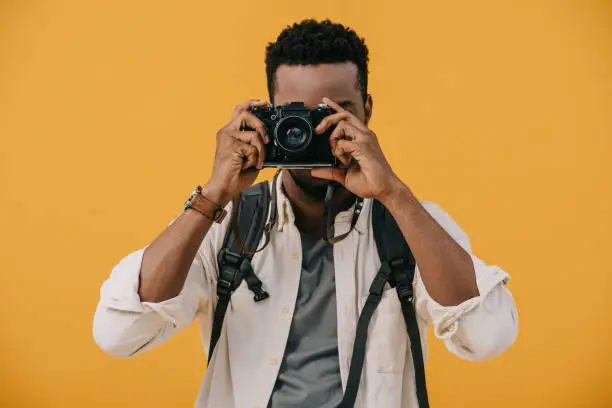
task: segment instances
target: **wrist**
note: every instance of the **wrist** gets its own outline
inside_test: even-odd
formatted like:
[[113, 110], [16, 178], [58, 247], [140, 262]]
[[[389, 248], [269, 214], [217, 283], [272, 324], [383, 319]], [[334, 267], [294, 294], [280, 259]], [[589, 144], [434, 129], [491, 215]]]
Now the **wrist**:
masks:
[[202, 188], [201, 194], [206, 198], [211, 201], [215, 203], [221, 207], [225, 207], [231, 199], [231, 195], [224, 189], [210, 182], [205, 185]]
[[396, 207], [400, 206], [404, 207], [411, 202], [418, 202], [418, 201], [409, 188], [397, 177], [394, 174], [390, 179], [389, 184], [377, 198], [385, 207], [391, 211]]

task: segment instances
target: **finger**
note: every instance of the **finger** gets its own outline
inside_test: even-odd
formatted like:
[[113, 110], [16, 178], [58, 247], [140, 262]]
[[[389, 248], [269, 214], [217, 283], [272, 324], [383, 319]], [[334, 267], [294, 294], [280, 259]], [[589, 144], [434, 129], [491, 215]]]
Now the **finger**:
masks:
[[340, 149], [340, 142], [345, 141], [345, 139], [340, 139], [335, 143], [333, 148], [331, 150], [332, 154], [344, 165], [347, 166], [351, 157], [349, 153], [343, 149]]
[[232, 119], [236, 118], [239, 114], [245, 111], [248, 111], [249, 108], [257, 106], [267, 106], [268, 102], [264, 100], [258, 99], [251, 99], [235, 107], [232, 114]]
[[329, 137], [329, 141], [332, 152], [335, 151], [338, 141], [347, 139], [352, 141], [359, 142], [363, 139], [361, 131], [357, 129], [351, 124], [347, 122], [340, 122]]
[[338, 124], [341, 121], [347, 121], [352, 124], [356, 127], [364, 131], [368, 130], [365, 124], [357, 118], [354, 114], [340, 106], [340, 105], [328, 98], [323, 98], [323, 102], [325, 103], [333, 109], [336, 110], [336, 113], [331, 115], [324, 118], [316, 128], [316, 132], [320, 134], [326, 131], [330, 126]]
[[342, 121], [349, 121], [350, 119], [349, 112], [345, 111], [337, 113], [324, 117], [314, 130], [319, 134], [323, 133], [331, 127], [331, 126], [336, 125]]
[[250, 112], [244, 111], [236, 117], [231, 123], [230, 126], [235, 130], [241, 131], [246, 129], [250, 130], [254, 130], [258, 132], [264, 143], [269, 143], [270, 139], [267, 135], [267, 131], [262, 121], [256, 116]]
[[326, 131], [332, 126], [337, 125], [342, 122], [347, 122], [359, 129], [363, 132], [367, 132], [368, 130], [367, 126], [358, 119], [358, 118], [348, 111], [344, 111], [324, 117], [321, 121], [317, 126], [315, 130], [318, 134], [324, 133]]
[[258, 162], [258, 153], [257, 149], [253, 146], [247, 143], [236, 141], [233, 147], [233, 151], [234, 157], [239, 158], [243, 162], [242, 166], [242, 170], [255, 166]]
[[346, 174], [347, 170], [339, 168], [316, 168], [311, 171], [312, 177], [333, 181], [335, 181], [343, 185], [345, 184]]
[[322, 100], [323, 102], [331, 107], [337, 112], [342, 112], [346, 110], [341, 106], [329, 98], [325, 97], [323, 97]]
[[259, 136], [258, 132], [252, 131], [235, 131], [232, 133], [232, 137], [239, 141], [250, 145], [254, 147], [257, 151], [258, 157], [257, 168], [262, 168], [265, 155], [265, 149], [260, 136]]
[[264, 100], [256, 99], [251, 99], [235, 107], [232, 114], [232, 120], [236, 117], [241, 113], [248, 110], [253, 107], [260, 106], [267, 106], [268, 102]]
[[358, 161], [359, 161], [361, 155], [360, 152], [360, 148], [359, 144], [352, 141], [344, 140], [344, 139], [337, 142], [336, 148], [333, 152], [334, 156], [337, 157], [344, 165], [348, 165], [351, 157]]

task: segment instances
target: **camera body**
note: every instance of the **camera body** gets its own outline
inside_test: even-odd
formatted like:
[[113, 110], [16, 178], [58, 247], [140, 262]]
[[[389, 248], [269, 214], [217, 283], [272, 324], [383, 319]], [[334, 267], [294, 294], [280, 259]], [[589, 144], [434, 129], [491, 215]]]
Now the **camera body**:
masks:
[[250, 108], [251, 112], [262, 121], [271, 140], [265, 147], [265, 154], [264, 167], [300, 168], [333, 167], [337, 165], [337, 159], [333, 156], [328, 139], [336, 126], [329, 127], [323, 134], [316, 134], [315, 129], [322, 119], [334, 113], [334, 110], [327, 105], [322, 104], [311, 110], [307, 108], [303, 102], [292, 102], [283, 106], [254, 107]]

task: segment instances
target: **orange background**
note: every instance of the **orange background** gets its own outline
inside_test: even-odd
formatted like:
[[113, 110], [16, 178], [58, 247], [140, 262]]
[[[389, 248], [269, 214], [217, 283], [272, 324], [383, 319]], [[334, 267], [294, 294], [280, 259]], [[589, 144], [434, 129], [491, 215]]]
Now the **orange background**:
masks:
[[166, 1], [5, 1], [0, 2], [0, 223], [1, 239], [0, 306], [0, 407], [192, 407], [206, 366], [203, 350], [194, 325], [155, 351], [130, 360], [116, 360], [103, 354], [93, 343], [91, 326], [100, 285], [121, 257], [151, 241], [178, 212], [194, 185], [208, 181], [216, 131], [227, 121], [234, 105], [250, 97], [266, 97], [263, 59], [265, 46], [287, 24], [306, 17], [330, 17], [351, 26], [367, 39], [371, 52], [371, 91], [375, 99], [372, 125], [395, 170], [420, 198], [437, 202], [470, 234], [476, 255], [509, 271], [521, 319], [518, 342], [503, 356], [486, 363], [468, 363], [449, 354], [432, 338], [428, 376], [432, 407], [612, 407], [611, 289], [612, 163], [612, 3], [608, 1], [384, 1], [228, 2]]

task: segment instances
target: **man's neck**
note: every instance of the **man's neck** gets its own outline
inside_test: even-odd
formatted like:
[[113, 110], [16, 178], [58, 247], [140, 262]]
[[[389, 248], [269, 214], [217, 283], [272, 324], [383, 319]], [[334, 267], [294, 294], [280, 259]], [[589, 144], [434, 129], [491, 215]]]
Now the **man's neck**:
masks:
[[[297, 185], [291, 175], [288, 171], [284, 171], [282, 175], [282, 187], [287, 197], [291, 203], [295, 218], [295, 224], [300, 232], [316, 235], [322, 237], [325, 235], [325, 223], [323, 218], [324, 212], [324, 199], [310, 195]], [[335, 191], [331, 206], [331, 215], [333, 219], [338, 213], [347, 209], [354, 203], [355, 196], [343, 187], [338, 185]]]

